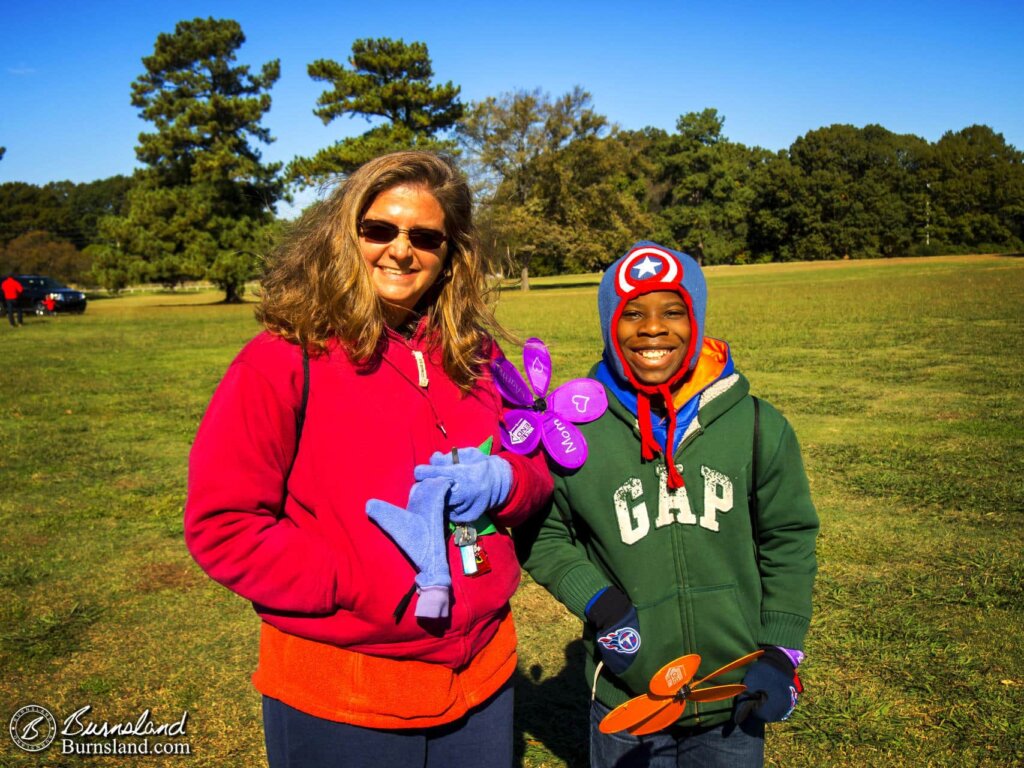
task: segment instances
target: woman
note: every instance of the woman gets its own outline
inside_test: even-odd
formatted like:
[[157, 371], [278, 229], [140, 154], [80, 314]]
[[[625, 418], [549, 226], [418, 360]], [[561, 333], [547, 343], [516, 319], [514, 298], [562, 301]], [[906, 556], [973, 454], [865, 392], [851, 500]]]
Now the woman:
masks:
[[[211, 577], [251, 601], [262, 619], [259, 662], [253, 681], [262, 698], [269, 764], [277, 766], [510, 766], [512, 758], [512, 694], [509, 680], [516, 664], [516, 638], [508, 603], [521, 574], [507, 530], [547, 503], [552, 484], [543, 459], [477, 449], [491, 438], [496, 446], [501, 402], [485, 365], [498, 351], [486, 329], [499, 329], [484, 302], [484, 267], [475, 246], [468, 184], [449, 160], [426, 152], [399, 152], [367, 162], [324, 202], [305, 215], [268, 266], [257, 317], [266, 329], [243, 349], [220, 383], [199, 429], [191, 454], [184, 536], [192, 555]], [[417, 569], [392, 537], [366, 513], [370, 506], [415, 508], [414, 473], [443, 484], [445, 512], [485, 511], [494, 526], [480, 525], [475, 574], [440, 524], [431, 530], [447, 551], [452, 591], [444, 591], [444, 611], [425, 611], [426, 595], [412, 595]], [[424, 603], [408, 609], [414, 596]]]

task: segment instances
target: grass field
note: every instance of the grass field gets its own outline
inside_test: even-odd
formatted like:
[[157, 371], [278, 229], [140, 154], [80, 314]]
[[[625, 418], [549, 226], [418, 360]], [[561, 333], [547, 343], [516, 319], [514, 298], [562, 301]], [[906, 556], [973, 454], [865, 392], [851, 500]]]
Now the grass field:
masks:
[[[730, 340], [736, 361], [758, 393], [784, 411], [800, 435], [822, 524], [815, 610], [803, 674], [807, 689], [792, 720], [769, 730], [768, 764], [779, 766], [1004, 766], [1024, 764], [1024, 262], [996, 256], [710, 268], [709, 334]], [[26, 703], [43, 705], [60, 718], [89, 703], [95, 720], [132, 721], [147, 707], [156, 722], [176, 720], [187, 710], [191, 756], [162, 759], [170, 765], [253, 766], [263, 764], [259, 698], [247, 680], [256, 660], [257, 620], [248, 605], [204, 577], [183, 549], [181, 518], [188, 448], [211, 392], [236, 351], [257, 331], [250, 306], [220, 306], [216, 293], [147, 295], [93, 301], [84, 317], [27, 318], [23, 329], [0, 328], [2, 402], [0, 428], [0, 724]], [[523, 766], [585, 766], [587, 687], [581, 677], [579, 623], [528, 579], [514, 599], [520, 634], [516, 732]], [[599, 349], [594, 276], [531, 280], [534, 291], [503, 295], [498, 314], [515, 331], [544, 338], [552, 348], [557, 380], [584, 375]], [[57, 745], [41, 755], [23, 753], [0, 733], [0, 766], [160, 764], [157, 757], [61, 757]]]

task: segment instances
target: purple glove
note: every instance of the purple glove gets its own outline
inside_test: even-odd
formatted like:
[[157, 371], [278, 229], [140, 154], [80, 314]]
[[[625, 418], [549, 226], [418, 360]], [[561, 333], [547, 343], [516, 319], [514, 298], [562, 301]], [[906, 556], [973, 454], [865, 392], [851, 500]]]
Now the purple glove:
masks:
[[432, 480], [428, 482], [414, 484], [410, 491], [407, 509], [376, 499], [369, 499], [366, 504], [366, 512], [411, 560], [419, 572], [415, 578], [418, 595], [415, 615], [424, 618], [441, 618], [448, 617], [450, 577], [445, 534], [444, 511], [449, 482], [441, 480]]
[[413, 477], [418, 481], [434, 478], [446, 479], [452, 483], [447, 502], [451, 522], [459, 524], [471, 523], [489, 510], [502, 504], [508, 496], [512, 481], [512, 468], [508, 461], [500, 457], [486, 454], [474, 447], [457, 449], [458, 463], [453, 460], [452, 454], [436, 452], [431, 456], [430, 464], [416, 466]]

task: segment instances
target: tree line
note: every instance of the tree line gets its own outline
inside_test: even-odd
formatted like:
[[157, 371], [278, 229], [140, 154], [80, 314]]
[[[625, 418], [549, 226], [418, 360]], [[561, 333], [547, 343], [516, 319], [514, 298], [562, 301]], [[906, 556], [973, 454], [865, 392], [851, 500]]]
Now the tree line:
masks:
[[474, 184], [483, 247], [505, 258], [522, 276], [601, 270], [637, 239], [650, 238], [688, 252], [706, 264], [873, 257], [979, 251], [1002, 252], [1024, 249], [1024, 155], [988, 126], [974, 125], [945, 133], [936, 143], [876, 126], [831, 125], [810, 131], [777, 153], [728, 140], [723, 118], [714, 108], [680, 115], [674, 129], [623, 130], [595, 110], [590, 94], [580, 87], [554, 98], [540, 90], [519, 90], [463, 104], [458, 85], [436, 82], [426, 44], [385, 38], [355, 40], [346, 64], [324, 58], [308, 64], [308, 76], [326, 86], [312, 111], [326, 124], [344, 116], [367, 119], [367, 130], [284, 165], [264, 162], [261, 148], [275, 140], [263, 124], [281, 65], [274, 59], [254, 71], [236, 61], [245, 37], [237, 21], [196, 18], [159, 35], [139, 77], [131, 85], [131, 101], [152, 129], [139, 135], [136, 155], [143, 166], [133, 174], [82, 184], [56, 182], [42, 186], [13, 182], [0, 185], [0, 271], [44, 271], [65, 279], [117, 289], [141, 280], [173, 286], [189, 280], [208, 279], [224, 290], [226, 301], [239, 300], [246, 281], [259, 273], [263, 255], [288, 225], [276, 216], [276, 206], [295, 190], [327, 184], [381, 153], [413, 147], [456, 154]]

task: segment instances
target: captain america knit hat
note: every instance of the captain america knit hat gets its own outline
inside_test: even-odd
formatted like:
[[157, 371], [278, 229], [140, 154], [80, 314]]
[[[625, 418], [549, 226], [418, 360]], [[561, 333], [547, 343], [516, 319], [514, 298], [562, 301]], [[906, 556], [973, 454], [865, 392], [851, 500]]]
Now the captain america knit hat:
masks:
[[[671, 388], [689, 374], [696, 366], [703, 343], [707, 300], [706, 280], [698, 263], [688, 255], [650, 241], [639, 241], [605, 271], [599, 287], [598, 306], [604, 344], [604, 361], [614, 374], [638, 392], [638, 416], [641, 426], [641, 444], [643, 458], [649, 461], [660, 448], [654, 439], [650, 419], [650, 395], [660, 395], [666, 404], [669, 416], [668, 445], [672, 445], [675, 425], [675, 410], [672, 406]], [[639, 381], [626, 363], [618, 343], [615, 328], [626, 303], [635, 297], [656, 291], [672, 291], [680, 295], [688, 309], [691, 332], [690, 344], [680, 370], [667, 382], [657, 386], [646, 385]], [[666, 456], [670, 487], [676, 488], [683, 484], [672, 461]]]

